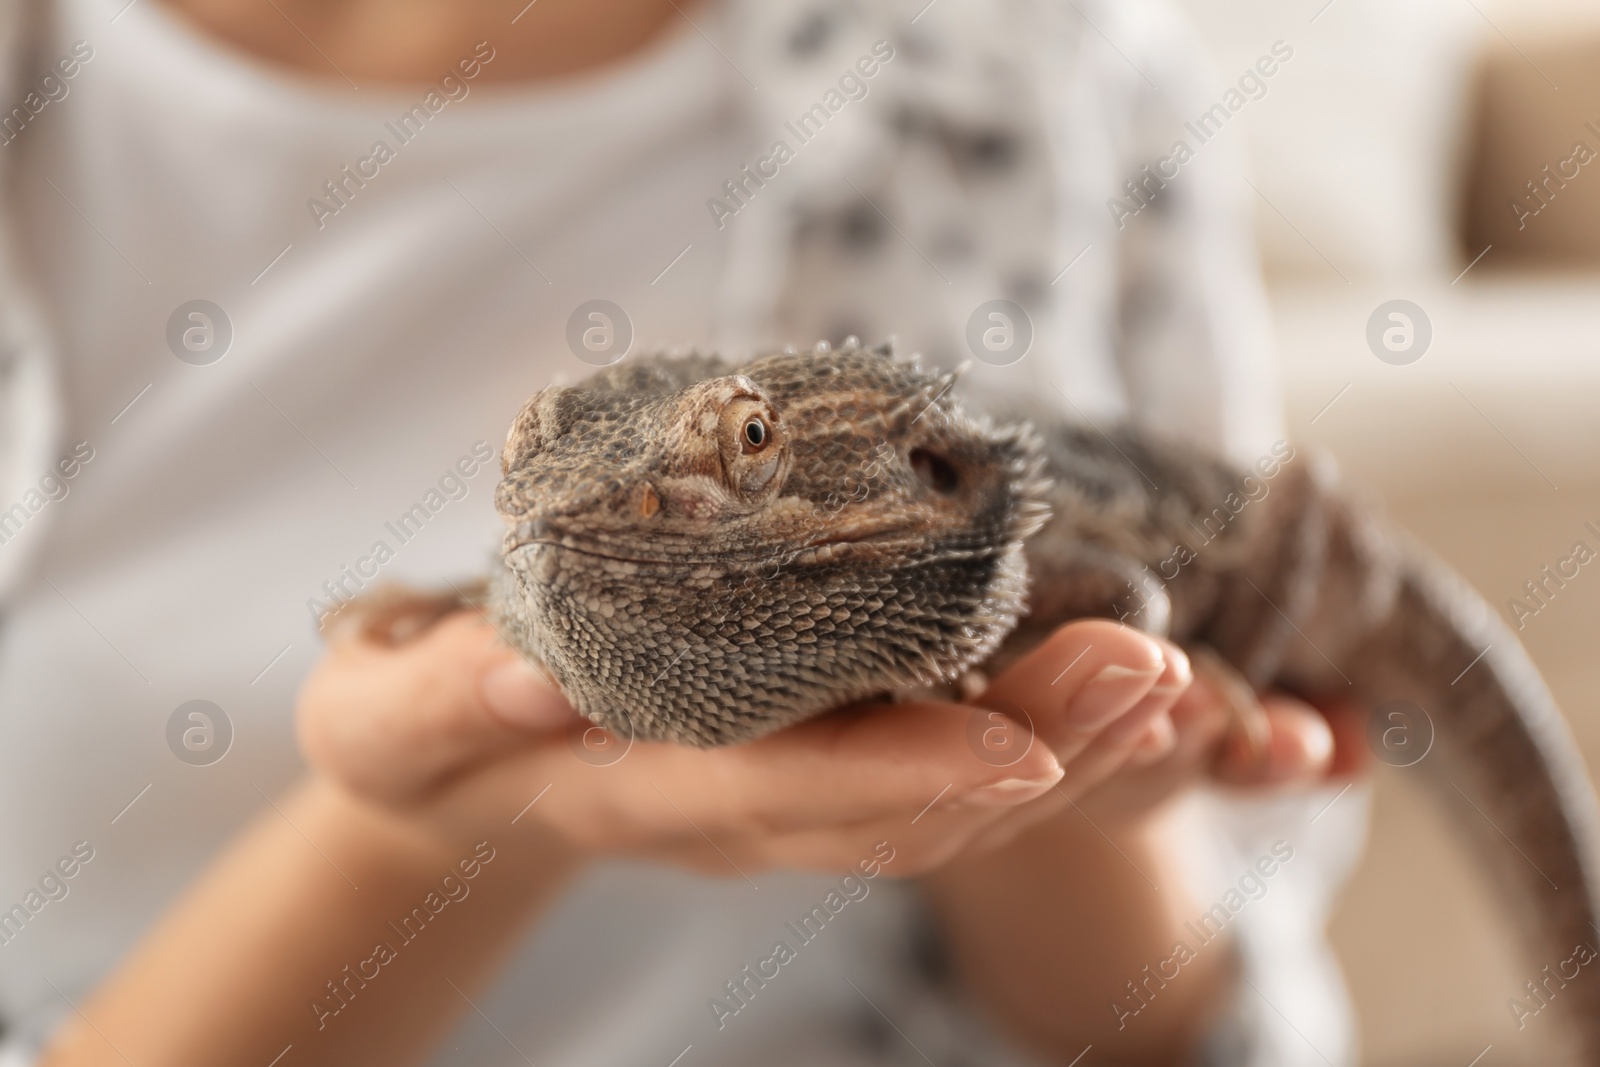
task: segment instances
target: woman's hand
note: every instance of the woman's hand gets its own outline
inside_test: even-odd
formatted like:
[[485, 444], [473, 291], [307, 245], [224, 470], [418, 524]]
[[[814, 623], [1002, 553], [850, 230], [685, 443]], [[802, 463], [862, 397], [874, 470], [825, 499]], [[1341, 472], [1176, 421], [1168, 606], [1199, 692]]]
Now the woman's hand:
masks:
[[[540, 846], [581, 859], [607, 854], [645, 855], [730, 878], [773, 867], [843, 870], [887, 840], [897, 852], [892, 874], [908, 876], [934, 868], [977, 838], [997, 839], [1092, 791], [1134, 760], [1147, 763], [1133, 798], [1153, 795], [1178, 781], [1184, 724], [1200, 718], [1188, 659], [1177, 649], [1105, 620], [1073, 622], [994, 683], [980, 708], [927, 701], [870, 706], [827, 715], [747, 744], [708, 750], [611, 738], [578, 719], [553, 684], [504, 645], [481, 616], [460, 612], [398, 647], [352, 636], [338, 639], [302, 692], [298, 714], [301, 743], [314, 769], [347, 792], [423, 833], [461, 841], [487, 833], [537, 835]], [[1020, 703], [1038, 736], [1014, 756], [998, 759], [985, 747], [999, 711], [1013, 712]]]
[[[586, 859], [607, 854], [643, 854], [731, 878], [774, 866], [842, 872], [873, 856], [895, 877], [941, 870], [925, 881], [968, 978], [1016, 1034], [1043, 1048], [1063, 1047], [1106, 1019], [1073, 1015], [1167, 946], [1174, 904], [1133, 871], [1132, 858], [1162, 879], [1162, 856], [1116, 825], [1109, 812], [1135, 826], [1166, 797], [1210, 772], [1221, 733], [1213, 701], [1178, 650], [1107, 621], [1074, 622], [994, 682], [980, 706], [911, 702], [839, 711], [749, 744], [707, 751], [660, 744], [594, 746], [605, 734], [579, 721], [555, 687], [502, 644], [482, 617], [458, 612], [403, 645], [340, 635], [301, 693], [297, 726], [314, 774], [238, 837], [58, 1034], [43, 1062], [74, 1067], [131, 1060], [182, 1066], [267, 1060], [288, 1042], [303, 1063], [418, 1062], [465, 1008], [456, 996], [441, 996], [438, 976], [448, 973], [466, 995], [492, 975], [522, 927], [535, 923]], [[438, 895], [442, 875], [469, 854], [499, 857], [472, 885], [470, 903], [439, 916], [451, 932], [405, 945], [406, 964], [341, 1008], [330, 981], [392, 937], [391, 919]], [[1265, 779], [1304, 776], [1325, 763], [1326, 737], [1302, 709], [1278, 709]], [[1175, 990], [1164, 1002], [1181, 1021], [1204, 1014]], [[1116, 851], [1068, 802], [1077, 803], [1122, 843]], [[1143, 1040], [1187, 1032], [1140, 1018]], [[186, 1005], [181, 1024], [151, 1000]], [[990, 742], [1007, 733], [1019, 742], [998, 753]], [[1185, 989], [1221, 987], [1198, 976]]]
[[[1236, 985], [1227, 941], [1200, 954], [1132, 1026], [1115, 1006], [1148, 965], [1171, 956], [1175, 942], [1192, 940], [1184, 925], [1204, 908], [1184, 890], [1189, 881], [1173, 837], [1182, 825], [1163, 818], [1170, 800], [1203, 783], [1260, 791], [1300, 788], [1349, 773], [1363, 762], [1363, 719], [1354, 707], [1319, 711], [1286, 696], [1268, 695], [1254, 713], [1265, 726], [1255, 747], [1232, 728], [1234, 716], [1219, 682], [1204, 669], [1176, 692], [1163, 696], [1169, 679], [1190, 679], [1183, 654], [1166, 642], [1106, 624], [1074, 624], [1064, 628], [995, 681], [980, 700], [1036, 727], [1037, 738], [1061, 754], [1067, 770], [1056, 790], [1023, 808], [922, 883], [963, 982], [991, 1018], [1016, 1040], [1064, 1063], [1076, 1059], [1088, 1043], [1105, 1063], [1187, 1063]], [[1143, 697], [1143, 706], [1087, 741], [1067, 729], [1076, 698], [1061, 690], [1099, 655], [1124, 665], [1163, 663], [1171, 671]]]
[[[1112, 624], [1078, 623], [1066, 626], [995, 681], [978, 701], [1023, 722], [1044, 710], [1046, 721], [1062, 719], [1058, 707], [1071, 696], [1058, 691], [1071, 675], [1096, 668], [1095, 645], [1115, 662], [1166, 663], [1183, 688], [1162, 701], [1168, 678], [1150, 690], [1143, 727], [1130, 747], [1124, 743], [1137, 727], [1132, 719], [1087, 746], [1069, 734], [1041, 732], [1039, 737], [1070, 762], [1060, 791], [1083, 800], [1084, 809], [1118, 822], [1144, 817], [1187, 788], [1207, 782], [1237, 789], [1279, 789], [1316, 784], [1331, 775], [1351, 774], [1363, 764], [1362, 715], [1354, 706], [1334, 705], [1321, 711], [1279, 692], [1263, 696], [1257, 709], [1234, 709], [1229, 702], [1226, 683], [1209, 669], [1195, 670], [1182, 651], [1169, 642]], [[1258, 737], [1252, 742], [1237, 720], [1241, 711], [1258, 719]]]

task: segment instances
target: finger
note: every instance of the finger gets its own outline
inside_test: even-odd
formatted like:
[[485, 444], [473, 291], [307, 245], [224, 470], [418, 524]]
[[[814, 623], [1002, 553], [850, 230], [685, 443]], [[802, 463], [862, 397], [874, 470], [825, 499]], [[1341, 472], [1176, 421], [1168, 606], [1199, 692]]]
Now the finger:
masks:
[[1098, 786], [1084, 788], [1081, 800], [1085, 810], [1094, 812], [1096, 817], [1119, 817], [1130, 812], [1144, 812], [1209, 776], [1219, 745], [1228, 732], [1231, 722], [1230, 708], [1202, 674], [1177, 698], [1165, 715], [1173, 723], [1174, 737], [1171, 749], [1160, 758], [1141, 765], [1137, 753], [1128, 755], [1126, 769], [1112, 774]]
[[[956, 704], [910, 702], [874, 707], [846, 715], [824, 716], [747, 745], [728, 750], [754, 785], [773, 769], [780, 774], [773, 784], [781, 789], [807, 790], [813, 796], [810, 805], [828, 824], [848, 818], [877, 818], [897, 811], [921, 812], [938, 795], [927, 790], [931, 784], [944, 793], [938, 802], [945, 805], [986, 808], [1018, 806], [1048, 790], [1061, 777], [1061, 763], [1047, 747], [1036, 745], [998, 765], [985, 759], [974, 739], [976, 711]], [[775, 793], [758, 785], [753, 795], [764, 798]], [[818, 794], [837, 795], [844, 803], [831, 804]]]
[[904, 812], [890, 818], [843, 826], [747, 839], [741, 844], [749, 850], [749, 862], [769, 868], [797, 869], [836, 873], [852, 870], [865, 857], [892, 857], [881, 865], [882, 873], [899, 879], [924, 874], [962, 852], [975, 838], [1007, 817], [1002, 814], [963, 808], [944, 808], [928, 814], [913, 824]]
[[1332, 763], [1335, 749], [1333, 732], [1327, 719], [1314, 708], [1297, 699], [1280, 695], [1269, 695], [1262, 700], [1268, 727], [1267, 743], [1258, 757], [1233, 739], [1223, 745], [1216, 769], [1217, 778], [1235, 785], [1280, 785], [1298, 781], [1310, 782], [1325, 777]]
[[1191, 676], [1187, 658], [1177, 647], [1108, 620], [1083, 620], [1066, 625], [997, 678], [979, 699], [981, 704], [1033, 722], [1036, 732], [1065, 762], [1087, 746], [1096, 735], [1135, 708], [1154, 687], [1186, 687]]
[[659, 835], [765, 835], [805, 831], [899, 816], [908, 820], [936, 804], [1002, 809], [1024, 803], [1048, 790], [1062, 775], [1061, 763], [1044, 745], [1033, 745], [1001, 766], [983, 759], [971, 739], [975, 708], [927, 702], [869, 707], [821, 717], [749, 743], [710, 750], [636, 741], [611, 766], [589, 766], [564, 741], [519, 754], [491, 775], [523, 792], [550, 784], [549, 795], [534, 811], [585, 843], [625, 844]]
[[1211, 679], [1198, 673], [1195, 680], [1174, 705], [1169, 714], [1175, 726], [1176, 742], [1167, 760], [1169, 764], [1194, 765], [1198, 770], [1210, 766], [1216, 746], [1233, 727], [1233, 711], [1228, 701], [1216, 688]]
[[[1171, 707], [1168, 717], [1173, 724], [1173, 741], [1169, 748], [1154, 759], [1145, 762], [1142, 746], [1130, 759], [1130, 764], [1139, 767], [1143, 775], [1181, 775], [1184, 780], [1169, 783], [1171, 788], [1181, 787], [1185, 782], [1208, 774], [1221, 755], [1220, 748], [1225, 740], [1231, 747], [1231, 766], [1235, 772], [1249, 760], [1252, 753], [1264, 753], [1267, 743], [1266, 714], [1254, 692], [1249, 695], [1253, 715], [1261, 720], [1258, 731], [1238, 728], [1239, 696], [1211, 671], [1197, 666], [1193, 682]], [[1142, 740], [1141, 745], [1153, 745], [1154, 741]]]
[[[950, 804], [943, 797], [919, 811], [901, 810], [880, 818], [787, 830], [768, 830], [706, 822], [690, 823], [677, 805], [666, 823], [630, 840], [623, 834], [606, 842], [607, 850], [686, 867], [710, 877], [734, 879], [777, 869], [839, 873], [854, 867], [860, 859], [872, 855], [876, 846], [887, 844], [901, 858], [889, 873], [902, 877], [923, 873], [947, 860], [979, 835], [999, 823], [1015, 819], [1019, 812], [1031, 813], [1042, 801], [1024, 802], [1015, 807]], [[542, 798], [537, 810], [549, 817], [552, 807]], [[1024, 825], [1037, 820], [1030, 814]]]
[[898, 878], [925, 874], [957, 855], [979, 847], [988, 851], [1030, 827], [1058, 815], [1071, 805], [1055, 786], [1039, 797], [1007, 808], [980, 807], [940, 801], [916, 813], [901, 812], [886, 818], [787, 834], [771, 835], [737, 842], [728, 850], [746, 849], [751, 862], [776, 867], [829, 871], [844, 870], [870, 846], [887, 846], [898, 859], [889, 873]]
[[1133, 763], [1133, 758], [1148, 731], [1164, 729], [1159, 724], [1163, 719], [1170, 723], [1171, 710], [1188, 691], [1191, 680], [1187, 662], [1179, 653], [1169, 663], [1158, 682], [1124, 714], [1091, 739], [1075, 757], [1067, 762], [1061, 788], [1070, 797], [1080, 797]]
[[724, 879], [749, 878], [754, 883], [761, 872], [775, 869], [812, 871], [837, 876], [849, 873], [864, 881], [882, 875], [892, 879], [922, 875], [963, 851], [994, 822], [994, 818], [952, 809], [945, 812], [937, 827], [930, 825], [931, 816], [914, 825], [904, 816], [793, 833], [746, 837], [729, 836], [713, 844], [701, 837], [670, 844], [653, 844], [630, 853], [642, 859], [688, 867], [705, 876]]
[[1366, 770], [1372, 758], [1372, 753], [1367, 740], [1368, 709], [1352, 703], [1340, 701], [1319, 707], [1330, 726], [1334, 740], [1334, 754], [1328, 773], [1331, 777], [1345, 778], [1358, 776]]
[[1143, 732], [1130, 751], [1129, 766], [1144, 767], [1161, 761], [1175, 750], [1177, 743], [1177, 732], [1170, 713], [1164, 713], [1157, 716]]
[[464, 612], [441, 621], [410, 642], [396, 647], [356, 640], [341, 642], [315, 671], [300, 694], [297, 722], [302, 747], [311, 761], [358, 790], [389, 800], [407, 796], [467, 763], [502, 752], [506, 747], [569, 725], [577, 717], [559, 690], [503, 643], [481, 617]]

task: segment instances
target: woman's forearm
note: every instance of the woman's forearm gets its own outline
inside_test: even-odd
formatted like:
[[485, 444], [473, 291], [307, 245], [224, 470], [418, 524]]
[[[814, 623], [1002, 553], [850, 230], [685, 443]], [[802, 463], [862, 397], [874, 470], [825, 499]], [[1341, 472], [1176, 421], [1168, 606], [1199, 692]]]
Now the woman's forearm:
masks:
[[1186, 891], [1171, 848], [1161, 845], [1159, 823], [1096, 826], [1071, 806], [995, 851], [962, 857], [926, 879], [925, 888], [953, 954], [959, 977], [988, 1016], [1021, 1044], [1067, 1064], [1092, 1043], [1096, 1063], [1180, 1063], [1212, 1022], [1230, 987], [1234, 959], [1230, 942], [1219, 939], [1180, 962], [1173, 959], [1175, 944], [1195, 942], [1183, 924], [1200, 910]]
[[49, 1067], [134, 1063], [181, 1067], [235, 1063], [269, 1063], [292, 1043], [295, 1064], [416, 1063], [423, 1060], [512, 946], [516, 932], [534, 920], [577, 867], [570, 855], [521, 826], [452, 844], [419, 835], [315, 779], [303, 784], [257, 819], [193, 886], [56, 1036], [42, 1062]]

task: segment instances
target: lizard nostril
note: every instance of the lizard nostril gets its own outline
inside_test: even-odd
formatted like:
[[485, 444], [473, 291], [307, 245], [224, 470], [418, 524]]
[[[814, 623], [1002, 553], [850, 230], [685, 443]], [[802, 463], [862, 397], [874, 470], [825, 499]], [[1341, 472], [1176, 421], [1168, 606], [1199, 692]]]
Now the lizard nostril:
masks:
[[955, 467], [946, 458], [926, 449], [918, 448], [912, 450], [909, 455], [910, 466], [919, 479], [928, 487], [941, 494], [948, 495], [958, 491], [960, 479]]

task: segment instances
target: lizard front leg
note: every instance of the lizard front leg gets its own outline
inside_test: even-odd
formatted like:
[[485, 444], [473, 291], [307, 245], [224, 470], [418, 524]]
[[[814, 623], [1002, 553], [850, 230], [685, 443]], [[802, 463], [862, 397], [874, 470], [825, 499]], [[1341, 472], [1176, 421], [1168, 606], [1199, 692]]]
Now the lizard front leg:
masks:
[[1189, 655], [1192, 668], [1222, 700], [1229, 714], [1228, 743], [1243, 746], [1252, 757], [1259, 758], [1265, 751], [1269, 735], [1269, 723], [1254, 688], [1241, 672], [1205, 643], [1173, 634], [1174, 602], [1166, 587], [1143, 562], [1100, 545], [1078, 542], [1057, 546], [1054, 551], [1030, 554], [1030, 567], [1035, 569], [1028, 616], [985, 669], [1000, 670], [1046, 638], [1056, 627], [1079, 617], [1112, 617], [1149, 635], [1173, 639]]
[[449, 614], [466, 609], [482, 610], [488, 599], [488, 582], [484, 579], [475, 579], [447, 590], [423, 590], [397, 584], [384, 584], [347, 602], [323, 620], [322, 633], [329, 642], [354, 638], [390, 645], [406, 644]]

